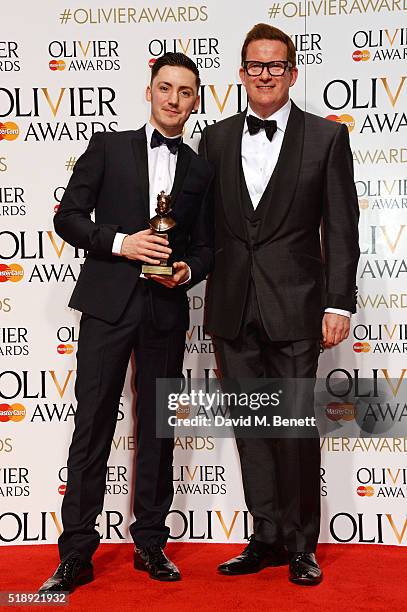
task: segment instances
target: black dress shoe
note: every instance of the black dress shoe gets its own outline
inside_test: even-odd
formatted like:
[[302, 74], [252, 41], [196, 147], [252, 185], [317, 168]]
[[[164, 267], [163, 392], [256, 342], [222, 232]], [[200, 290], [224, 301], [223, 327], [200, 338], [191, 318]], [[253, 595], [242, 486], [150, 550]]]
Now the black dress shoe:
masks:
[[266, 544], [255, 540], [254, 534], [249, 539], [249, 543], [240, 555], [225, 562], [218, 566], [218, 571], [226, 575], [238, 575], [255, 573], [268, 566], [276, 566], [288, 564], [288, 555], [284, 548]]
[[144, 547], [136, 546], [134, 553], [134, 565], [135, 569], [147, 570], [151, 578], [162, 581], [177, 581], [181, 579], [180, 572], [174, 563], [168, 559], [163, 550], [159, 545], [152, 545], [154, 546]]
[[290, 573], [289, 580], [297, 584], [304, 585], [317, 585], [322, 581], [323, 575], [318, 563], [316, 560], [314, 553], [298, 552], [300, 553], [294, 553], [290, 560]]
[[69, 557], [62, 561], [55, 572], [39, 589], [39, 593], [66, 592], [72, 592], [76, 586], [82, 585], [91, 582], [94, 578], [92, 562], [86, 562], [76, 555], [70, 555]]

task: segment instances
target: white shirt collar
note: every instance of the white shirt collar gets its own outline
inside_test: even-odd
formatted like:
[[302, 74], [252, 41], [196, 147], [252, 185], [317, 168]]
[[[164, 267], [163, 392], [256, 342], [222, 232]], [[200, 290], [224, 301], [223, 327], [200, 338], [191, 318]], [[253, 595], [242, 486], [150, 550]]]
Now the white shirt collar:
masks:
[[[250, 106], [248, 102], [247, 115], [252, 115], [260, 119], [264, 119], [269, 120], [274, 119], [277, 123], [277, 128], [283, 132], [285, 132], [292, 104], [290, 98], [280, 109], [268, 117], [266, 118], [259, 117], [259, 115], [254, 112]], [[244, 133], [248, 133], [247, 122], [245, 122]]]

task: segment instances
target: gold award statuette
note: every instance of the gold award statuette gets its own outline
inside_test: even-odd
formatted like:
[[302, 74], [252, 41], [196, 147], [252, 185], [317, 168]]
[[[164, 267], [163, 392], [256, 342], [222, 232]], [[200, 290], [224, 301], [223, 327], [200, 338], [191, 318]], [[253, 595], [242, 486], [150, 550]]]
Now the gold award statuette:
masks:
[[[149, 224], [155, 235], [162, 237], [168, 240], [168, 232], [176, 226], [176, 222], [171, 216], [171, 196], [162, 191], [157, 196], [157, 207], [155, 210], [157, 214], [149, 220]], [[173, 273], [173, 269], [172, 265], [168, 265], [167, 259], [162, 259], [159, 264], [142, 264], [142, 273], [147, 274], [166, 275], [171, 276]]]

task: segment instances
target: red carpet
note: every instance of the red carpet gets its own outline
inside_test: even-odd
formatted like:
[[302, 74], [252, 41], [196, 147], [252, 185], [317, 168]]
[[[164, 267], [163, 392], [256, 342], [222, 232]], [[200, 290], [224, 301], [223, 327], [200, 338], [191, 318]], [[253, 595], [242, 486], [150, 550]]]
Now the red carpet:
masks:
[[[281, 611], [344, 611], [406, 610], [407, 586], [405, 575], [406, 553], [405, 548], [369, 545], [319, 545], [318, 558], [325, 573], [325, 579], [321, 585], [314, 587], [299, 587], [288, 582], [286, 567], [268, 568], [255, 575], [236, 577], [220, 576], [216, 571], [217, 564], [242, 551], [241, 545], [194, 544], [169, 544], [166, 550], [183, 572], [183, 581], [175, 583], [160, 583], [150, 579], [147, 574], [132, 569], [132, 545], [102, 545], [94, 556], [96, 581], [79, 588], [70, 596], [69, 606], [58, 607], [60, 610], [79, 611], [109, 611], [190, 612], [233, 610], [256, 612]], [[57, 566], [57, 547], [49, 545], [33, 546], [0, 547], [0, 591], [35, 591]], [[35, 606], [35, 610], [58, 609], [54, 606]]]

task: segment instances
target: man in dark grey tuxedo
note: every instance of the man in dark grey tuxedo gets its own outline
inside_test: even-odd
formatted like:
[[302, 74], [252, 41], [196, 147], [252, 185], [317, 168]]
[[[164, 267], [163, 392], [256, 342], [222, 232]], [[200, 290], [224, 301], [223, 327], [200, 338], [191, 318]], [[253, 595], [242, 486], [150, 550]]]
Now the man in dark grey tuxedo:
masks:
[[[222, 375], [229, 378], [315, 378], [321, 343], [326, 349], [335, 346], [348, 337], [351, 313], [355, 311], [356, 299], [355, 279], [358, 260], [358, 204], [353, 179], [352, 157], [346, 127], [300, 110], [289, 98], [289, 90], [297, 80], [296, 53], [290, 37], [278, 29], [265, 24], [258, 24], [248, 34], [243, 45], [240, 75], [248, 96], [248, 110], [204, 129], [199, 152], [215, 165], [215, 266], [209, 282], [205, 328], [215, 336]], [[300, 584], [318, 584], [323, 576], [315, 557], [320, 522], [319, 439], [238, 439], [237, 443], [241, 464], [246, 503], [254, 519], [254, 533], [242, 554], [218, 567], [225, 574], [253, 573], [263, 567], [289, 560], [291, 581]]]

